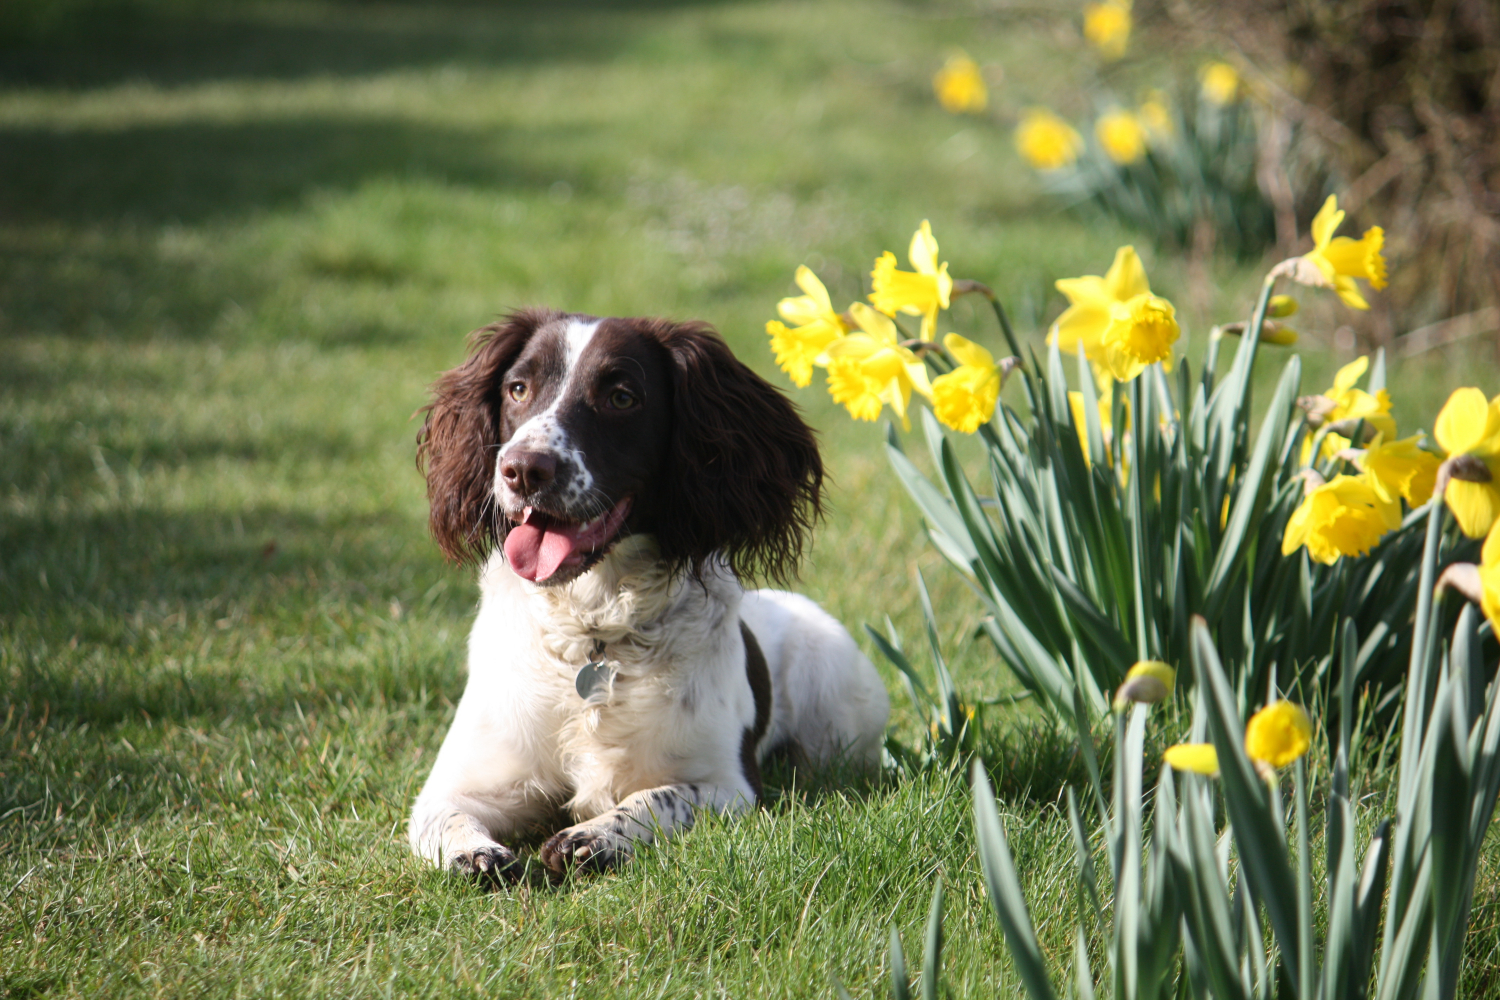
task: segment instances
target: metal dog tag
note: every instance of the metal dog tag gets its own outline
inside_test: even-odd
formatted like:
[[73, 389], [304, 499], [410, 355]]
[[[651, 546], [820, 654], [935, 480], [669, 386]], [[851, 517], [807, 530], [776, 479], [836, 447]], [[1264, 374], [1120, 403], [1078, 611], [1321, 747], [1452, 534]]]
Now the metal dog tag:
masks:
[[605, 661], [589, 661], [578, 672], [575, 679], [575, 689], [582, 699], [587, 700], [595, 693], [609, 684], [613, 677], [614, 669]]

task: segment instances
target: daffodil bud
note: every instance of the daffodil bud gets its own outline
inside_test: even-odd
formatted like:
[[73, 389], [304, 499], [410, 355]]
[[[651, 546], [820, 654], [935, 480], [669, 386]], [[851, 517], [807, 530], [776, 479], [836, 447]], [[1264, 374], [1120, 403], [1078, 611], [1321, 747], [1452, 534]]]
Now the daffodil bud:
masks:
[[1162, 661], [1139, 661], [1128, 671], [1124, 682], [1117, 691], [1114, 701], [1115, 711], [1123, 711], [1130, 703], [1153, 704], [1172, 696], [1175, 685], [1175, 670]]
[[1284, 318], [1294, 315], [1298, 311], [1299, 305], [1296, 299], [1288, 295], [1280, 294], [1271, 296], [1267, 313], [1268, 318]]
[[1326, 395], [1310, 395], [1299, 397], [1295, 404], [1306, 412], [1305, 419], [1309, 426], [1317, 429], [1337, 408], [1338, 402]]
[[[1291, 346], [1297, 342], [1299, 334], [1284, 325], [1269, 319], [1263, 322], [1259, 338], [1261, 342], [1282, 346]], [[1234, 322], [1215, 328], [1217, 336], [1231, 335], [1238, 336], [1243, 334], [1248, 324], [1244, 322]]]
[[1362, 443], [1373, 440], [1379, 432], [1370, 422], [1361, 418], [1347, 418], [1327, 424], [1329, 431], [1345, 438], [1352, 439], [1358, 429], [1362, 427]]

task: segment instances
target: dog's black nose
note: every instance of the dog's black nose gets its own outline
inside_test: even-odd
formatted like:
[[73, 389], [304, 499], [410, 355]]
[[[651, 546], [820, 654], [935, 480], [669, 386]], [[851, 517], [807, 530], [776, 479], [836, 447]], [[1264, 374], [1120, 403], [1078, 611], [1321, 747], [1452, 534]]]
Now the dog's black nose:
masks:
[[550, 452], [515, 449], [502, 459], [499, 472], [506, 486], [519, 495], [528, 496], [542, 489], [555, 479], [557, 460]]

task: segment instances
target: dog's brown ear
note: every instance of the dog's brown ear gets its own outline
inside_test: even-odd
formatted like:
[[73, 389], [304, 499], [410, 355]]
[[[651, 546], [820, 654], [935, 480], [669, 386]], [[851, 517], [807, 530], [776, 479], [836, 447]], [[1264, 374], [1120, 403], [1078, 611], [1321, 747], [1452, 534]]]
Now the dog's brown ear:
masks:
[[463, 364], [443, 374], [433, 386], [433, 401], [423, 409], [425, 422], [417, 438], [417, 468], [426, 476], [430, 531], [448, 558], [459, 563], [482, 562], [504, 534], [495, 508], [494, 485], [496, 455], [500, 446], [501, 380], [536, 329], [561, 314], [545, 310], [523, 310], [473, 332], [470, 339], [470, 355]]
[[674, 324], [658, 321], [649, 328], [671, 356], [673, 383], [673, 428], [662, 489], [658, 536], [664, 558], [697, 570], [708, 556], [720, 551], [737, 575], [785, 581], [794, 576], [808, 533], [820, 514], [823, 468], [814, 435], [782, 393], [735, 358], [720, 336], [705, 323]]

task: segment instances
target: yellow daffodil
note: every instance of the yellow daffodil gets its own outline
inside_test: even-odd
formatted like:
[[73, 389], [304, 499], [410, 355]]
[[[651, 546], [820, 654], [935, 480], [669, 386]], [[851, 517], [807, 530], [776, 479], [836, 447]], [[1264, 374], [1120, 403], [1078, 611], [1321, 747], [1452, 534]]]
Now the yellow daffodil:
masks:
[[1219, 775], [1219, 767], [1216, 749], [1212, 744], [1179, 744], [1167, 748], [1163, 754], [1164, 761], [1175, 770], [1192, 772], [1212, 777]]
[[[1357, 388], [1357, 383], [1366, 373], [1369, 363], [1367, 355], [1345, 365], [1336, 373], [1333, 385], [1320, 396], [1301, 401], [1309, 411], [1309, 422], [1318, 427], [1336, 423], [1353, 435], [1359, 421], [1363, 421], [1369, 434], [1379, 433], [1389, 440], [1395, 438], [1396, 428], [1394, 418], [1390, 416], [1391, 404], [1388, 392], [1383, 388], [1373, 394]], [[1324, 436], [1319, 456], [1325, 461], [1350, 446], [1351, 438], [1334, 430]], [[1311, 458], [1312, 438], [1310, 434], [1303, 442], [1302, 464], [1307, 464]]]
[[1171, 696], [1175, 686], [1175, 670], [1163, 661], [1139, 661], [1130, 668], [1114, 699], [1114, 708], [1119, 712], [1131, 703], [1154, 704]]
[[932, 340], [939, 310], [948, 308], [953, 283], [946, 262], [938, 263], [939, 248], [927, 220], [923, 220], [919, 229], [913, 236], [909, 248], [908, 256], [915, 272], [898, 271], [895, 255], [887, 250], [875, 263], [872, 273], [872, 291], [869, 297], [875, 308], [890, 317], [899, 312], [922, 317], [921, 339]]
[[843, 405], [856, 420], [875, 421], [884, 406], [890, 406], [907, 430], [911, 426], [907, 413], [912, 391], [931, 399], [931, 390], [924, 365], [910, 349], [900, 346], [898, 329], [891, 320], [862, 303], [854, 303], [849, 310], [860, 330], [841, 338], [828, 346], [828, 387], [834, 401]]
[[1500, 517], [1500, 395], [1487, 402], [1482, 391], [1476, 388], [1460, 388], [1452, 394], [1437, 417], [1433, 430], [1436, 441], [1448, 456], [1443, 466], [1447, 477], [1443, 498], [1465, 535], [1474, 538], [1485, 536]]
[[1205, 100], [1214, 105], [1223, 106], [1234, 102], [1239, 92], [1240, 80], [1238, 71], [1230, 64], [1223, 62], [1212, 62], [1204, 65], [1200, 71], [1201, 93]]
[[1016, 131], [1017, 150], [1034, 168], [1046, 171], [1056, 170], [1074, 164], [1083, 147], [1082, 137], [1068, 123], [1047, 109], [1034, 107], [1025, 113]]
[[1062, 352], [1075, 354], [1081, 345], [1088, 359], [1102, 364], [1118, 381], [1132, 379], [1151, 363], [1170, 360], [1172, 344], [1181, 336], [1172, 303], [1151, 293], [1144, 268], [1132, 246], [1120, 248], [1107, 275], [1057, 280], [1056, 286], [1072, 303], [1049, 331], [1049, 341], [1055, 340]]
[[1286, 700], [1280, 700], [1258, 711], [1250, 720], [1247, 726], [1245, 744], [1247, 754], [1252, 760], [1265, 763], [1275, 768], [1285, 767], [1306, 754], [1311, 745], [1312, 727], [1310, 718], [1301, 706]]
[[1439, 457], [1418, 447], [1419, 435], [1385, 443], [1382, 434], [1364, 452], [1359, 461], [1360, 468], [1369, 474], [1372, 485], [1383, 501], [1392, 503], [1397, 497], [1404, 498], [1413, 509], [1422, 505], [1431, 498], [1440, 462]]
[[1496, 632], [1500, 634], [1500, 520], [1488, 533], [1483, 549], [1479, 571], [1482, 594], [1481, 606], [1484, 613], [1491, 623]]
[[[1266, 777], [1274, 777], [1274, 770], [1289, 765], [1307, 753], [1311, 746], [1312, 722], [1303, 707], [1289, 701], [1280, 700], [1262, 709], [1253, 716], [1247, 726], [1245, 740], [1246, 754]], [[1164, 750], [1163, 759], [1173, 769], [1214, 776], [1220, 771], [1216, 748], [1211, 744], [1177, 744]]]
[[1003, 382], [1003, 372], [989, 351], [955, 333], [944, 336], [944, 346], [960, 363], [955, 369], [932, 380], [931, 391], [934, 413], [942, 423], [965, 434], [973, 433], [983, 423], [987, 422], [993, 414]]
[[1274, 319], [1285, 318], [1296, 314], [1300, 305], [1294, 297], [1282, 294], [1278, 294], [1271, 297], [1268, 304], [1267, 317]]
[[1118, 165], [1126, 165], [1138, 161], [1145, 155], [1148, 137], [1147, 131], [1140, 119], [1130, 112], [1122, 109], [1114, 109], [1100, 116], [1095, 125], [1095, 135], [1108, 157]]
[[1126, 51], [1132, 26], [1132, 18], [1130, 4], [1121, 0], [1105, 0], [1105, 2], [1086, 5], [1084, 9], [1084, 35], [1099, 51], [1104, 58], [1112, 60], [1122, 57]]
[[1175, 318], [1175, 309], [1169, 301], [1148, 292], [1112, 306], [1110, 324], [1103, 337], [1105, 364], [1118, 380], [1132, 379], [1151, 364], [1159, 361], [1170, 362], [1172, 346], [1180, 335], [1180, 328]]
[[950, 113], [979, 113], [986, 109], [988, 98], [985, 82], [978, 66], [966, 53], [959, 51], [950, 56], [943, 67], [933, 77], [934, 92], [941, 106]]
[[1137, 117], [1146, 129], [1152, 145], [1156, 145], [1174, 135], [1176, 130], [1167, 96], [1161, 90], [1151, 90], [1137, 110]]
[[794, 280], [806, 295], [784, 298], [778, 305], [778, 311], [786, 322], [770, 321], [766, 325], [777, 364], [799, 388], [810, 384], [812, 366], [826, 364], [824, 353], [828, 345], [843, 335], [847, 328], [839, 314], [833, 310], [827, 290], [815, 274], [805, 266], [799, 266]]
[[1389, 531], [1401, 524], [1400, 502], [1382, 499], [1367, 475], [1356, 476], [1340, 475], [1310, 491], [1289, 519], [1284, 532], [1282, 554], [1289, 555], [1305, 545], [1311, 558], [1318, 562], [1331, 565], [1342, 556], [1358, 556], [1366, 554]]
[[1311, 224], [1311, 233], [1315, 242], [1314, 249], [1295, 261], [1299, 264], [1290, 273], [1294, 279], [1305, 285], [1332, 288], [1349, 307], [1364, 310], [1370, 308], [1356, 286], [1355, 278], [1365, 279], [1377, 291], [1387, 285], [1386, 265], [1382, 255], [1383, 231], [1380, 227], [1370, 227], [1359, 240], [1333, 236], [1346, 214], [1337, 208], [1336, 196], [1330, 195]]

